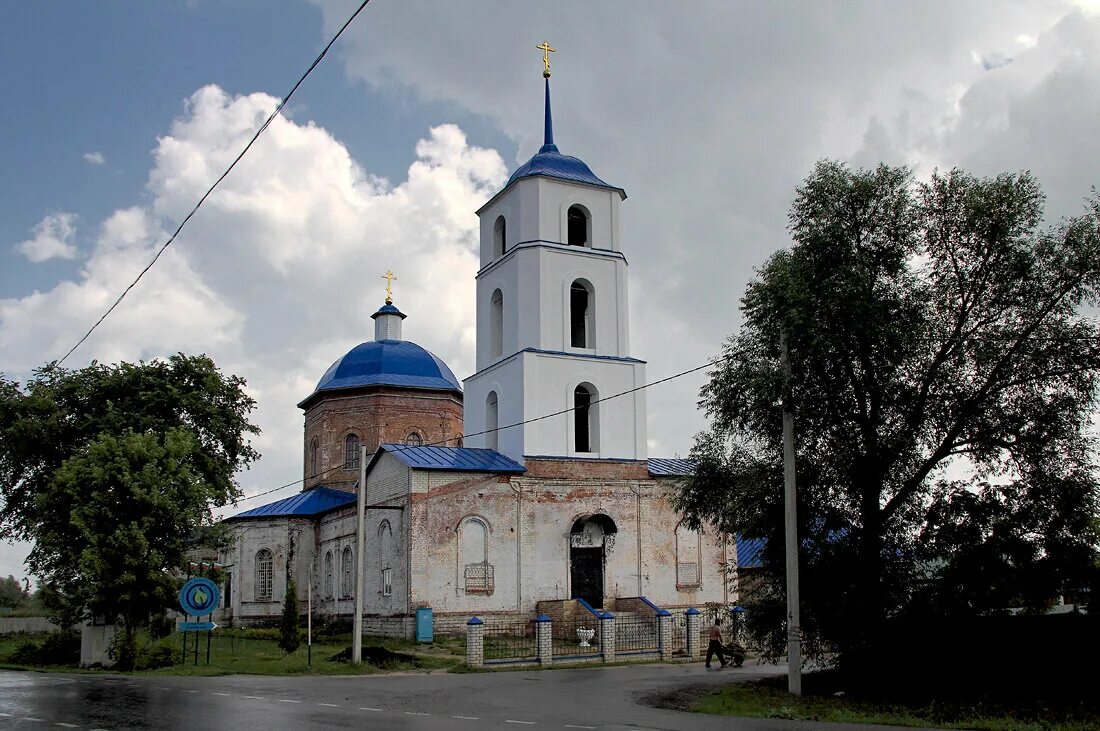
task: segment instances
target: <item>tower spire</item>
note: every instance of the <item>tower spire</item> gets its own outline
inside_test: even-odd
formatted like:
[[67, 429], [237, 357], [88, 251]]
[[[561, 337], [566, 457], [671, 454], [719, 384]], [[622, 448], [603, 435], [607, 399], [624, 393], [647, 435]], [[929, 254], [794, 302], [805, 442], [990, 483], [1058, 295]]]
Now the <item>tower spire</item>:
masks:
[[538, 152], [542, 153], [551, 152], [557, 153], [559, 151], [554, 142], [553, 133], [549, 78], [545, 78], [545, 108], [544, 131], [544, 143]]

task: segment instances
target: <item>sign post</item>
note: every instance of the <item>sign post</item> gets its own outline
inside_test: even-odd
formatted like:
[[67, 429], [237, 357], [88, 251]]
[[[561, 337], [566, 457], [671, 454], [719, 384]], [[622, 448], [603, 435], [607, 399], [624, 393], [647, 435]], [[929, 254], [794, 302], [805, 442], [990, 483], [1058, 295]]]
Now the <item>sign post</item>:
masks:
[[[185, 620], [178, 625], [178, 629], [184, 634], [184, 659], [186, 663], [186, 632], [204, 632], [208, 634], [207, 657], [207, 665], [210, 659], [210, 633], [218, 626], [211, 621], [213, 609], [220, 603], [220, 590], [211, 579], [204, 577], [194, 577], [187, 580], [180, 591], [179, 599], [181, 608], [185, 615]], [[199, 635], [195, 634], [194, 664], [198, 665], [199, 643]], [[203, 614], [207, 615], [207, 621], [188, 621], [193, 614], [195, 619], [199, 620]]]

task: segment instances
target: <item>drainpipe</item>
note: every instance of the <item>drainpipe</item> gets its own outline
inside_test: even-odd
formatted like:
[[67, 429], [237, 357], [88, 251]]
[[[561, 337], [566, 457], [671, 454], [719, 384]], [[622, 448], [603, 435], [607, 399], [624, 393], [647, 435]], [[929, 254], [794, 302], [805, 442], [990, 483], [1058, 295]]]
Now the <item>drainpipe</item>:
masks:
[[642, 539], [641, 510], [642, 504], [640, 491], [636, 489], [636, 486], [630, 486], [630, 490], [635, 494], [636, 500], [636, 543], [638, 596], [644, 596], [642, 566]]
[[516, 574], [516, 609], [517, 613], [523, 613], [522, 598], [522, 515], [521, 509], [522, 505], [522, 486], [513, 485], [510, 477], [508, 485], [515, 492], [516, 500], [516, 551], [517, 555]]

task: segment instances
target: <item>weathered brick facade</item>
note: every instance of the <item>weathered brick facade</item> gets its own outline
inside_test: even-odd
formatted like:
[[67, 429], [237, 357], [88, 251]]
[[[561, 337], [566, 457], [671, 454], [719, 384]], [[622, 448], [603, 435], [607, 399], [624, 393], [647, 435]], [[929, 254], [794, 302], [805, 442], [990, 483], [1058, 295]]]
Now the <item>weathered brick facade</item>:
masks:
[[[346, 461], [346, 438], [355, 433], [371, 455], [381, 443], [404, 443], [413, 433], [425, 444], [460, 446], [463, 424], [462, 395], [450, 392], [386, 387], [354, 391], [317, 393], [303, 404], [305, 413], [303, 465], [306, 489], [322, 484], [339, 489], [351, 489], [358, 478], [358, 468], [339, 469]], [[318, 456], [315, 475], [312, 463], [312, 446], [315, 440], [318, 446]]]

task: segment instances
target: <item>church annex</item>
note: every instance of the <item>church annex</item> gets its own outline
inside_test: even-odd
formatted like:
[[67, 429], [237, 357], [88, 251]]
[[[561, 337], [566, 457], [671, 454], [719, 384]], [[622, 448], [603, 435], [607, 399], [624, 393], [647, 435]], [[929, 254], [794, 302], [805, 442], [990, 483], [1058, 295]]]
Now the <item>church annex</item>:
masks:
[[[432, 607], [438, 632], [459, 627], [471, 616], [533, 616], [541, 603], [581, 598], [598, 609], [640, 596], [665, 609], [733, 601], [728, 575], [736, 560], [735, 544], [725, 536], [687, 530], [670, 503], [676, 481], [691, 471], [686, 460], [652, 458], [647, 454], [645, 389], [645, 363], [630, 352], [628, 306], [628, 265], [620, 229], [625, 190], [598, 178], [582, 160], [561, 153], [553, 140], [549, 82], [546, 78], [544, 144], [480, 210], [480, 269], [476, 276], [476, 371], [460, 384], [446, 364], [425, 348], [402, 338], [404, 314], [388, 300], [374, 315], [375, 337], [336, 360], [304, 401], [304, 491], [227, 519], [237, 542], [220, 557], [230, 577], [222, 620], [242, 625], [276, 618], [281, 611], [289, 574], [294, 576], [304, 613], [311, 576], [315, 615], [351, 618], [357, 580], [364, 583], [366, 632], [411, 635], [416, 608]], [[364, 571], [355, 576], [356, 488], [362, 445], [367, 448]]]

